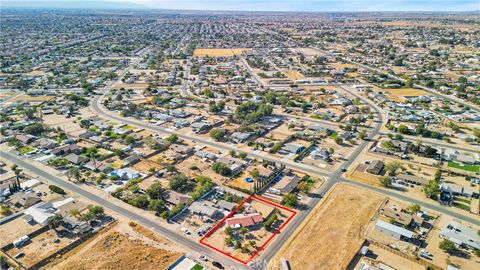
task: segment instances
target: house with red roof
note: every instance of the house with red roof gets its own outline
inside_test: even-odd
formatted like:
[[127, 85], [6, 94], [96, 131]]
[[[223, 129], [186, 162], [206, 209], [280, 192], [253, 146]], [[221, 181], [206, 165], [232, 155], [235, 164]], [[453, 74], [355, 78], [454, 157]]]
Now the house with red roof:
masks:
[[248, 227], [246, 228], [262, 223], [264, 219], [260, 213], [251, 213], [253, 214], [249, 214], [243, 215], [245, 214], [234, 215], [234, 216], [227, 219], [226, 218], [226, 223], [233, 228]]

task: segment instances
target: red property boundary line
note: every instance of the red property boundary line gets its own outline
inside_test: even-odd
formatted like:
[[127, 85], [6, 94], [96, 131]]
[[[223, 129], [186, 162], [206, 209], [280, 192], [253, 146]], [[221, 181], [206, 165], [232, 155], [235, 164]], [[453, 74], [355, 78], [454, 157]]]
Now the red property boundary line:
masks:
[[[201, 238], [199, 242], [204, 245], [220, 253], [245, 265], [249, 262], [256, 256], [257, 256], [260, 251], [264, 249], [267, 244], [272, 240], [274, 236], [280, 232], [290, 221], [298, 213], [293, 210], [255, 195], [251, 195], [245, 199], [234, 209], [211, 229], [210, 231], [206, 233], [204, 237]], [[212, 234], [225, 222], [227, 218], [231, 217], [234, 213], [248, 201], [252, 199], [256, 199], [260, 201], [274, 206], [278, 208], [282, 209], [291, 213], [292, 215], [268, 238], [266, 242], [253, 253], [249, 259], [245, 261], [235, 257], [230, 254], [215, 247], [205, 242], [205, 239], [209, 237]]]

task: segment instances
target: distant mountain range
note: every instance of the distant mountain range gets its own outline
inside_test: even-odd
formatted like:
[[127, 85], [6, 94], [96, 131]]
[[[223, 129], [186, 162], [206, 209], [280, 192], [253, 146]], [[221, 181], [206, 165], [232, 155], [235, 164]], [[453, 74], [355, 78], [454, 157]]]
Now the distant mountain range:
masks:
[[134, 9], [149, 9], [147, 7], [137, 4], [126, 2], [121, 2], [99, 1], [90, 0], [66, 1], [33, 1], [11, 0], [0, 0], [0, 7], [5, 8], [50, 8], [73, 9]]
[[[297, 0], [284, 0], [273, 3], [269, 0], [168, 0], [164, 0], [157, 2], [150, 2], [144, 5], [125, 1], [115, 0], [37, 0], [0, 0], [0, 8], [15, 8], [72, 9], [105, 10], [145, 10], [157, 12], [166, 12], [187, 10], [194, 11], [199, 11], [254, 12], [332, 12], [464, 12], [470, 14], [479, 14], [478, 8], [480, 4], [480, 0], [315, 0], [306, 0], [297, 2]], [[404, 5], [397, 5], [404, 2]]]

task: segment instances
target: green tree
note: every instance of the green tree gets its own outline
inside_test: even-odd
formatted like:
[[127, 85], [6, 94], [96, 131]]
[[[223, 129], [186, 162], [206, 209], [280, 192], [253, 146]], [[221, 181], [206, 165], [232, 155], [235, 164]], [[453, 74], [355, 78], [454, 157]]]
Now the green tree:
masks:
[[456, 249], [455, 245], [452, 241], [445, 239], [439, 243], [439, 248], [441, 249], [445, 252], [449, 254], [452, 254]]
[[226, 132], [225, 129], [218, 128], [214, 128], [209, 132], [209, 136], [215, 140], [218, 141], [226, 140], [225, 139]]
[[232, 247], [234, 244], [233, 239], [231, 237], [227, 237], [226, 239], [225, 237], [225, 241], [224, 239], [226, 245], [230, 247]]
[[245, 152], [241, 151], [238, 155], [239, 158], [244, 159], [249, 155]]
[[66, 193], [63, 189], [55, 185], [49, 185], [49, 189], [54, 192], [62, 195], [65, 195]]
[[30, 125], [26, 127], [25, 127], [23, 131], [28, 134], [35, 135], [39, 135], [45, 131], [45, 130], [44, 126], [40, 123], [35, 123]]
[[183, 174], [179, 173], [170, 178], [169, 183], [171, 189], [178, 191], [184, 189], [188, 184], [188, 177]]
[[219, 174], [223, 176], [229, 176], [231, 173], [231, 169], [228, 167], [229, 166], [223, 163], [217, 162], [212, 165], [212, 170]]
[[363, 140], [365, 140], [367, 137], [367, 132], [364, 130], [362, 130], [359, 134], [359, 138]]
[[401, 168], [402, 168], [402, 163], [397, 161], [392, 161], [394, 162], [390, 162], [385, 165], [385, 171], [390, 173], [388, 174], [392, 176], [396, 175], [397, 170]]
[[408, 206], [407, 211], [410, 213], [414, 214], [418, 213], [421, 209], [421, 206], [418, 204], [410, 204], [412, 205]]
[[435, 171], [434, 179], [437, 183], [438, 182], [441, 180], [442, 170], [438, 169], [437, 169], [436, 173]]
[[252, 178], [257, 179], [258, 179], [259, 173], [260, 172], [256, 169], [254, 169], [250, 171], [249, 170], [249, 174]]
[[174, 143], [178, 141], [178, 135], [174, 134], [172, 134], [165, 139], [165, 140], [171, 143]]
[[390, 177], [388, 176], [384, 176], [379, 179], [381, 187], [382, 186], [388, 188], [392, 187], [392, 182]]
[[48, 220], [48, 225], [50, 229], [55, 229], [59, 227], [63, 222], [63, 217], [57, 214], [52, 217], [52, 218]]
[[69, 176], [74, 177], [76, 181], [80, 181], [81, 177], [81, 173], [78, 167], [71, 167], [69, 171]]
[[126, 136], [124, 140], [125, 144], [130, 145], [134, 144], [135, 142], [135, 138], [133, 136], [129, 135], [127, 136]]
[[399, 125], [397, 128], [397, 131], [402, 134], [409, 134], [410, 132], [409, 128], [407, 126], [403, 125]]
[[340, 137], [338, 136], [334, 138], [335, 142], [336, 143], [340, 145], [343, 143], [343, 139]]
[[480, 141], [480, 128], [474, 128], [473, 130], [473, 134], [477, 139], [477, 141]]
[[3, 216], [8, 216], [12, 214], [13, 214], [12, 210], [8, 207], [4, 205], [0, 205], [0, 214]]
[[299, 202], [297, 197], [296, 194], [287, 194], [283, 196], [282, 200], [282, 204], [283, 204], [288, 207], [294, 207], [298, 205], [298, 201]]
[[100, 216], [104, 214], [104, 208], [102, 206], [98, 205], [89, 205], [88, 208], [89, 213], [90, 213], [96, 217]]
[[475, 253], [477, 257], [480, 257], [480, 249], [478, 248], [474, 248], [474, 253]]
[[80, 126], [81, 127], [85, 129], [88, 129], [90, 127], [91, 123], [91, 121], [87, 119], [82, 119], [79, 124]]
[[148, 196], [144, 195], [141, 195], [134, 198], [130, 201], [130, 204], [136, 207], [140, 208], [144, 208], [148, 206], [149, 202]]
[[241, 233], [242, 237], [246, 237], [244, 236], [248, 233], [248, 229], [246, 227], [242, 227], [240, 230], [240, 235]]
[[148, 206], [149, 210], [154, 211], [157, 213], [160, 213], [164, 208], [165, 204], [163, 200], [157, 199], [151, 199]]
[[227, 236], [232, 237], [233, 237], [233, 229], [229, 226], [227, 226], [224, 231]]
[[430, 180], [423, 188], [423, 191], [427, 198], [434, 199], [436, 200], [437, 199], [439, 194], [440, 194], [440, 188], [438, 182], [434, 180]]
[[156, 181], [150, 185], [148, 189], [147, 187], [146, 194], [152, 199], [160, 199], [162, 196], [162, 192], [163, 194], [164, 190], [160, 182], [158, 181]]

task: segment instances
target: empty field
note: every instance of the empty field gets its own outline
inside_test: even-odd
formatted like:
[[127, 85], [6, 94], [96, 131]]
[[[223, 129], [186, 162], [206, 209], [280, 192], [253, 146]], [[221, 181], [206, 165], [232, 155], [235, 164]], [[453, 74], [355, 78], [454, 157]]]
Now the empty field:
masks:
[[424, 96], [428, 96], [432, 95], [422, 90], [411, 88], [396, 88], [394, 89], [384, 89], [387, 93], [395, 97], [403, 98], [404, 97], [412, 97]]
[[271, 269], [280, 269], [279, 258], [285, 258], [289, 263], [292, 269], [318, 269], [318, 265], [323, 269], [345, 269], [355, 254], [359, 249], [364, 239], [363, 234], [364, 229], [373, 215], [380, 205], [384, 198], [381, 196], [366, 190], [360, 189], [347, 184], [337, 184], [322, 203], [314, 209], [310, 215], [284, 245], [273, 260]]
[[202, 57], [206, 56], [217, 57], [229, 57], [239, 55], [243, 53], [245, 51], [249, 51], [252, 49], [246, 48], [202, 48], [200, 49], [195, 49], [193, 53], [194, 56], [198, 56]]
[[298, 71], [294, 70], [287, 70], [289, 69], [283, 71], [287, 75], [288, 79], [292, 80], [296, 80], [303, 79], [305, 76], [303, 74]]
[[130, 228], [121, 228], [117, 227], [99, 234], [99, 235], [74, 249], [52, 264], [47, 265], [46, 269], [83, 270], [90, 269], [126, 269], [130, 270], [139, 269], [164, 269], [179, 257], [180, 253], [157, 247], [159, 246], [172, 245], [170, 244], [161, 243], [147, 235], [148, 239], [143, 239], [145, 234], [142, 230], [140, 236]]

